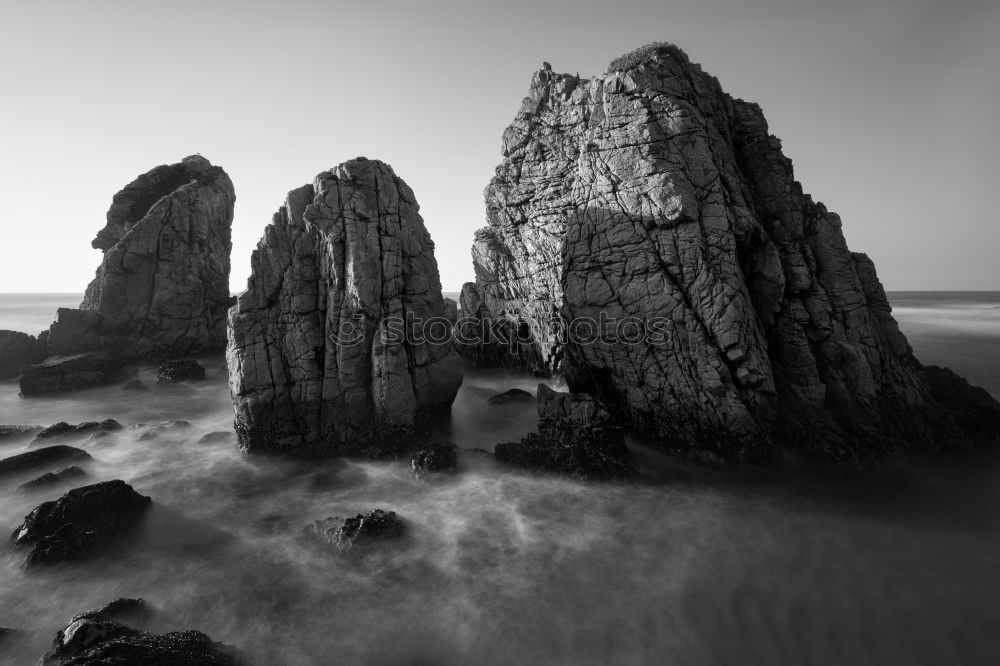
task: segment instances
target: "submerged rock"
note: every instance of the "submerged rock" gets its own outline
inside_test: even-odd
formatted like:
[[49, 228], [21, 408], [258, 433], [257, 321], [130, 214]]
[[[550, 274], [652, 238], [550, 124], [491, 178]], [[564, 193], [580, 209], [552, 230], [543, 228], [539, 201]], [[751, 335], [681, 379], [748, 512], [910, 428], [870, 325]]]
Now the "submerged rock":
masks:
[[230, 385], [236, 412], [235, 427], [241, 448], [248, 451], [276, 451], [300, 454], [348, 454], [381, 455], [403, 449], [411, 438], [447, 416], [461, 381], [460, 364], [451, 344], [434, 249], [411, 190], [385, 163], [358, 158], [318, 175], [313, 183], [291, 192], [254, 252], [248, 287], [230, 313], [228, 357]]
[[199, 438], [198, 443], [204, 443], [227, 442], [235, 439], [236, 437], [234, 432], [222, 431], [217, 431], [204, 434], [204, 435]]
[[14, 532], [11, 538], [15, 545], [33, 545], [25, 563], [25, 567], [83, 559], [112, 542], [137, 524], [151, 504], [151, 499], [136, 492], [131, 486], [120, 480], [113, 480], [73, 489], [57, 500], [42, 503], [31, 512]]
[[47, 354], [46, 341], [47, 333], [39, 339], [22, 332], [7, 330], [0, 330], [0, 379], [19, 376], [23, 366], [35, 364], [43, 360]]
[[31, 491], [57, 484], [75, 480], [88, 476], [86, 472], [77, 466], [71, 466], [55, 472], [48, 472], [38, 477], [19, 486], [18, 491]]
[[42, 663], [48, 666], [94, 666], [110, 664], [156, 666], [237, 666], [242, 663], [234, 648], [214, 642], [205, 634], [191, 630], [157, 635], [129, 626], [137, 621], [141, 622], [151, 613], [142, 599], [118, 599], [101, 608], [74, 616], [66, 626], [56, 634], [52, 649], [43, 659]]
[[0, 441], [8, 441], [25, 438], [32, 436], [44, 428], [38, 425], [0, 425]]
[[102, 431], [113, 431], [120, 430], [124, 427], [114, 419], [107, 419], [100, 422], [93, 421], [83, 422], [76, 425], [72, 425], [65, 422], [59, 422], [42, 430], [36, 434], [35, 440], [40, 440], [53, 439], [68, 436], [73, 436]]
[[60, 309], [49, 332], [48, 354], [62, 355], [105, 350], [124, 360], [168, 358], [218, 350], [225, 346], [226, 309], [228, 305], [232, 218], [235, 197], [231, 181], [224, 171], [197, 154], [176, 164], [159, 166], [142, 175], [114, 196], [105, 225], [91, 244], [103, 252], [103, 259], [79, 309]]
[[60, 463], [91, 460], [90, 454], [81, 449], [65, 445], [55, 445], [28, 451], [0, 460], [0, 478], [28, 472], [38, 468]]
[[457, 446], [451, 443], [441, 443], [426, 446], [415, 452], [411, 458], [411, 466], [415, 475], [419, 479], [426, 478], [430, 473], [454, 471], [457, 467]]
[[521, 403], [534, 401], [535, 397], [529, 392], [515, 387], [504, 392], [491, 397], [487, 401], [488, 404], [495, 405], [502, 405], [512, 403]]
[[148, 388], [140, 379], [136, 378], [125, 382], [122, 386], [122, 390], [143, 391], [148, 391]]
[[196, 361], [189, 359], [185, 360], [176, 360], [170, 361], [160, 366], [157, 370], [157, 384], [164, 384], [175, 383], [185, 381], [195, 381], [205, 379], [205, 368]]
[[521, 442], [496, 444], [495, 457], [502, 462], [531, 469], [561, 472], [588, 479], [611, 479], [628, 477], [634, 473], [621, 430], [613, 425], [611, 415], [601, 402], [586, 394], [572, 394], [555, 391], [543, 384], [539, 384], [537, 394], [539, 421], [539, 434], [526, 437]]
[[405, 531], [405, 525], [395, 512], [375, 509], [365, 514], [358, 514], [352, 518], [331, 517], [324, 520], [315, 521], [308, 530], [343, 553], [355, 548], [373, 545], [378, 542], [400, 538]]
[[66, 355], [58, 355], [50, 356], [40, 363], [24, 367], [20, 376], [20, 392], [22, 396], [34, 396], [50, 393], [68, 391], [97, 386], [117, 383], [133, 372], [121, 364], [121, 362], [108, 352], [99, 351]]
[[503, 159], [486, 191], [488, 226], [477, 232], [473, 252], [477, 285], [462, 289], [462, 312], [499, 322], [515, 353], [500, 343], [481, 343], [462, 350], [475, 358], [505, 357], [541, 374], [562, 371], [571, 390], [598, 396], [620, 423], [672, 449], [732, 461], [768, 462], [780, 443], [836, 459], [857, 460], [945, 446], [966, 436], [961, 406], [937, 399], [895, 320], [870, 258], [848, 251], [839, 217], [804, 193], [758, 105], [733, 98], [674, 45], [654, 44], [614, 61], [605, 74], [587, 78], [555, 73], [547, 65], [535, 74], [519, 114], [503, 136]]

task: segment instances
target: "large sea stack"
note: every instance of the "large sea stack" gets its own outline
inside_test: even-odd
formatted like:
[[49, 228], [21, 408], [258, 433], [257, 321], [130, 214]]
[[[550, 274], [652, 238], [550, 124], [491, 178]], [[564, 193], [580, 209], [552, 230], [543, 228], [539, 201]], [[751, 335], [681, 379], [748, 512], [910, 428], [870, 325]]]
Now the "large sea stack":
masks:
[[240, 446], [247, 451], [278, 451], [295, 454], [383, 454], [395, 450], [448, 414], [462, 379], [459, 361], [452, 348], [433, 244], [421, 218], [413, 192], [386, 164], [359, 157], [315, 177], [314, 182], [290, 192], [254, 252], [248, 288], [229, 312], [228, 364]]
[[221, 167], [214, 166], [206, 159], [197, 155], [184, 158], [181, 163], [159, 166], [142, 175], [114, 196], [105, 224], [91, 244], [103, 252], [103, 259], [79, 309], [60, 309], [47, 337], [49, 355], [69, 355], [103, 350], [122, 360], [155, 359], [224, 349], [229, 292], [231, 233], [235, 195], [231, 180]]
[[[535, 74], [518, 115], [503, 137], [503, 159], [486, 191], [488, 226], [477, 232], [473, 251], [477, 283], [461, 299], [488, 316], [503, 320], [510, 336], [521, 335], [517, 361], [541, 373], [563, 372], [573, 392], [588, 392], [602, 399], [620, 422], [672, 448], [731, 461], [767, 461], [778, 443], [793, 444], [835, 459], [854, 460], [938, 447], [988, 432], [963, 430], [939, 398], [950, 392], [940, 374], [933, 386], [895, 322], [871, 260], [846, 248], [839, 217], [804, 193], [758, 105], [733, 98], [674, 45], [653, 44], [613, 61], [605, 74], [589, 78], [554, 73], [548, 64]], [[502, 352], [501, 348], [470, 350], [481, 358]], [[605, 323], [602, 337], [589, 322]], [[997, 410], [995, 400], [975, 409]], [[992, 421], [966, 418], [963, 423]]]

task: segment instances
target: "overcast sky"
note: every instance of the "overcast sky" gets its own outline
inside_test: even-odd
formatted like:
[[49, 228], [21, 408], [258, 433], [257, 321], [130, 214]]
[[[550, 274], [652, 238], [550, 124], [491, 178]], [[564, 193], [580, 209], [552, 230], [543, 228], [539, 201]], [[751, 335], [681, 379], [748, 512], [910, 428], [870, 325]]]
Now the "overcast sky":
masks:
[[500, 134], [515, 116], [534, 70], [547, 60], [559, 71], [593, 75], [619, 54], [651, 41], [676, 42], [734, 95], [759, 102], [806, 190], [842, 216], [849, 245], [872, 255], [887, 289], [1000, 289], [1000, 227], [996, 213], [1000, 182], [1000, 4], [992, 0], [806, 0], [500, 1], [218, 1], [2, 0], [0, 30], [0, 292], [82, 292], [101, 260], [90, 245], [117, 190], [149, 168], [199, 152], [228, 171], [236, 186], [232, 288], [245, 288], [250, 253], [288, 190], [310, 181], [315, 174], [359, 155], [385, 160], [413, 187], [434, 240], [445, 291], [473, 278], [470, 251], [473, 231], [484, 224], [483, 190], [500, 158]]

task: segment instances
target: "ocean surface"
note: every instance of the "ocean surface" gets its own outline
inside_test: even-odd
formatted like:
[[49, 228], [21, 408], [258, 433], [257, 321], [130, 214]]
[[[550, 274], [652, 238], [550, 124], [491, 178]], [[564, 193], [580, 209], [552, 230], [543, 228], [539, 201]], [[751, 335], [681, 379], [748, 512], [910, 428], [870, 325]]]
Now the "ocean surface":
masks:
[[[142, 596], [159, 611], [151, 627], [158, 631], [195, 628], [242, 649], [252, 663], [260, 665], [363, 664], [625, 664], [762, 664], [996, 665], [1000, 658], [1000, 456], [995, 453], [915, 459], [859, 469], [816, 466], [793, 461], [767, 469], [709, 469], [680, 462], [637, 444], [631, 446], [641, 477], [631, 484], [583, 483], [500, 468], [478, 450], [520, 437], [534, 428], [534, 405], [487, 406], [486, 398], [514, 386], [533, 390], [537, 380], [520, 372], [468, 370], [448, 427], [440, 436], [461, 445], [461, 474], [429, 484], [414, 481], [407, 462], [323, 461], [296, 462], [244, 456], [232, 442], [198, 443], [204, 433], [231, 430], [232, 411], [222, 356], [201, 358], [208, 371], [206, 382], [155, 388], [152, 367], [139, 375], [153, 390], [138, 394], [107, 386], [46, 399], [19, 399], [15, 382], [0, 383], [0, 423], [46, 424], [115, 418], [126, 428], [105, 438], [73, 441], [95, 457], [86, 467], [93, 480], [122, 478], [154, 499], [154, 507], [136, 539], [116, 557], [25, 574], [18, 570], [25, 553], [0, 545], [0, 625], [34, 632], [24, 653], [0, 655], [0, 663], [33, 664], [70, 616], [122, 596]], [[1000, 396], [1000, 293], [908, 293], [889, 294], [896, 315], [921, 361], [949, 366]], [[303, 537], [302, 529], [314, 520], [363, 512], [377, 506], [396, 511], [407, 521], [408, 535], [401, 543], [366, 554], [339, 557]], [[57, 306], [76, 306], [81, 295], [0, 295], [0, 327], [36, 332], [48, 326]], [[0, 531], [13, 529], [33, 507], [64, 492], [66, 486], [28, 495], [15, 491], [20, 479], [0, 483]], [[25, 450], [26, 442], [0, 443], [0, 457]], [[185, 419], [189, 427], [155, 425]]]

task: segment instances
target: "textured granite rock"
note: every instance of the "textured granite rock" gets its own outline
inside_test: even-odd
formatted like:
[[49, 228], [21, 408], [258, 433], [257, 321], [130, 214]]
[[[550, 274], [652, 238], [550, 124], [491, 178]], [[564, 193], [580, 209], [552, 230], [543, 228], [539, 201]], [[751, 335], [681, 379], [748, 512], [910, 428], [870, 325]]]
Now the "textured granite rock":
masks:
[[424, 446], [411, 456], [411, 466], [416, 479], [424, 479], [437, 472], [450, 472], [456, 470], [458, 462], [456, 445], [451, 443], [440, 443]]
[[167, 384], [188, 381], [195, 381], [205, 379], [205, 368], [196, 361], [192, 359], [186, 359], [184, 360], [176, 360], [170, 361], [158, 367], [157, 372], [157, 384]]
[[124, 366], [112, 353], [101, 351], [75, 354], [50, 356], [38, 364], [23, 367], [20, 376], [20, 394], [27, 397], [117, 383], [135, 372]]
[[69, 424], [66, 422], [59, 422], [43, 429], [35, 435], [35, 440], [47, 440], [82, 435], [102, 431], [110, 431], [121, 430], [123, 427], [119, 422], [113, 419], [107, 419], [101, 422], [93, 421], [84, 422], [74, 425]]
[[[933, 398], [925, 372], [899, 329], [869, 257], [848, 251], [838, 216], [804, 194], [758, 106], [727, 95], [716, 80], [672, 45], [648, 45], [613, 62], [606, 73], [589, 79], [553, 72], [547, 64], [535, 74], [519, 114], [503, 136], [503, 159], [486, 191], [488, 226], [477, 232], [473, 250], [477, 289], [463, 289], [462, 308], [496, 320], [524, 340], [513, 359], [542, 374], [560, 370], [573, 392], [588, 392], [602, 399], [619, 422], [675, 450], [730, 461], [768, 461], [780, 442], [838, 460], [858, 460], [949, 445], [967, 436], [952, 416], [954, 408]], [[481, 346], [463, 352], [481, 357], [497, 350]]]
[[235, 198], [232, 183], [224, 171], [201, 156], [189, 156], [179, 163], [160, 166], [140, 176], [114, 196], [105, 227], [99, 231], [92, 245], [103, 252], [103, 259], [79, 309], [60, 309], [48, 335], [48, 355], [63, 355], [105, 350], [125, 360], [154, 359], [220, 350], [225, 346], [226, 311], [228, 306], [232, 219]]
[[544, 384], [538, 384], [537, 403], [539, 416], [538, 435], [531, 434], [520, 442], [496, 444], [495, 456], [500, 461], [517, 466], [543, 471], [553, 471], [570, 474], [582, 479], [609, 479], [624, 478], [633, 474], [629, 454], [621, 430], [613, 424], [611, 415], [600, 401], [587, 394], [573, 394], [555, 391]]
[[43, 333], [39, 338], [21, 332], [6, 330], [0, 330], [0, 379], [18, 376], [23, 366], [35, 364], [43, 360], [47, 354], [47, 333]]
[[[411, 189], [384, 163], [358, 158], [318, 175], [313, 183], [291, 192], [254, 252], [248, 287], [230, 313], [228, 360], [230, 385], [236, 413], [235, 428], [242, 448], [249, 451], [268, 450], [299, 454], [349, 454], [382, 455], [406, 446], [411, 438], [447, 416], [461, 381], [460, 363], [448, 336], [437, 338], [450, 327], [446, 319], [434, 249]], [[408, 317], [413, 322], [436, 320], [440, 326], [424, 337], [419, 326], [406, 335], [401, 324]]]
[[405, 531], [405, 525], [395, 512], [381, 509], [374, 509], [365, 514], [358, 514], [352, 518], [331, 517], [320, 521], [315, 521], [308, 530], [343, 553], [356, 548], [371, 546], [384, 541], [401, 537]]
[[228, 646], [213, 642], [203, 633], [192, 630], [157, 635], [135, 628], [133, 624], [144, 620], [151, 613], [142, 599], [117, 599], [101, 608], [74, 616], [66, 626], [56, 634], [51, 651], [45, 655], [41, 663], [47, 666], [67, 665], [80, 666], [95, 666], [112, 664], [154, 666], [236, 666], [242, 663], [236, 651]]
[[15, 545], [31, 544], [32, 548], [24, 565], [28, 567], [86, 558], [135, 526], [151, 504], [151, 499], [136, 492], [131, 486], [120, 480], [113, 480], [73, 489], [58, 499], [40, 504], [25, 519], [12, 535], [11, 539]]

